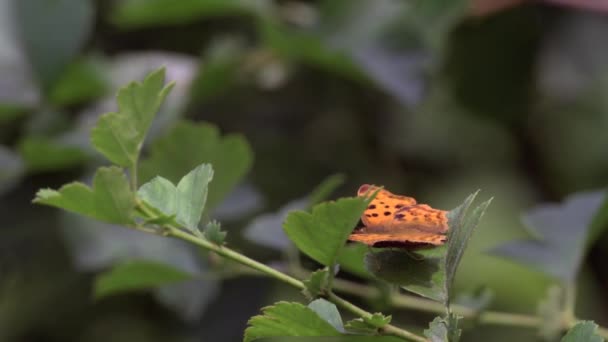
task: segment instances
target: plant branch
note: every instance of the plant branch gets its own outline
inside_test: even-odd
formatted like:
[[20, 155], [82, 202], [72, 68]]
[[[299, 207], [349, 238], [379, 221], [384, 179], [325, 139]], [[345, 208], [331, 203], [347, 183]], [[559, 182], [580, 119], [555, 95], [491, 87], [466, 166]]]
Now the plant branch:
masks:
[[[303, 282], [286, 274], [257, 261], [226, 247], [217, 245], [205, 239], [195, 236], [176, 227], [168, 226], [166, 235], [172, 237], [187, 241], [211, 251], [228, 259], [252, 268], [278, 280], [286, 283], [300, 290], [306, 289]], [[337, 305], [361, 317], [365, 320], [369, 320], [372, 316], [372, 314], [364, 310], [332, 293], [330, 293], [327, 298]], [[383, 331], [387, 334], [403, 338], [409, 340], [423, 342], [428, 341], [423, 337], [415, 334], [408, 331], [389, 324], [383, 327]]]

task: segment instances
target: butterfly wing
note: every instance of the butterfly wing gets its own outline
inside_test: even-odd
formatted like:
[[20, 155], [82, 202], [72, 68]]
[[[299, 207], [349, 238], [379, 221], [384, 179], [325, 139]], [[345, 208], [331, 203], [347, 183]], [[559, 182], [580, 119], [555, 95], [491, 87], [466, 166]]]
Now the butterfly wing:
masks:
[[[381, 188], [377, 195], [362, 215], [362, 221], [365, 226], [349, 235], [349, 240], [361, 242], [374, 247], [394, 247], [417, 248], [426, 246], [441, 245], [445, 243], [448, 227], [447, 212], [442, 210], [434, 209], [425, 204], [419, 204], [411, 197], [395, 195]], [[376, 186], [362, 185], [358, 192], [359, 197], [379, 189]]]

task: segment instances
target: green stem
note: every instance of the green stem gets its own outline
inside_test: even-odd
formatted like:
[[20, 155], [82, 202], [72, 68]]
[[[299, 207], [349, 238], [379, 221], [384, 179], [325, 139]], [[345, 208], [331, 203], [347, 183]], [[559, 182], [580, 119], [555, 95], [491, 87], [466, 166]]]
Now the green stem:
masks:
[[[488, 324], [512, 326], [529, 327], [533, 328], [538, 327], [541, 323], [540, 319], [532, 315], [517, 314], [492, 311], [485, 311], [478, 314], [473, 309], [460, 305], [452, 304], [451, 307], [453, 313], [457, 314], [469, 319], [476, 318], [479, 323]], [[409, 309], [438, 314], [443, 314], [446, 308], [440, 303], [426, 299], [409, 295], [401, 294], [397, 294], [390, 297], [390, 301], [395, 307]], [[377, 298], [381, 292], [375, 287], [359, 284], [339, 279], [334, 279], [334, 290], [350, 294], [369, 299]]]
[[[372, 318], [372, 314], [345, 300], [335, 294], [330, 292], [327, 297], [330, 301], [343, 308], [353, 313], [367, 321]], [[421, 342], [427, 342], [427, 339], [423, 337], [410, 332], [406, 330], [401, 329], [387, 323], [382, 329], [384, 333], [403, 338], [403, 339]]]
[[[176, 238], [187, 241], [216, 253], [221, 256], [252, 268], [301, 290], [305, 288], [304, 283], [299, 280], [239, 253], [226, 247], [217, 245], [211, 242], [188, 233], [176, 227], [168, 227], [167, 235]], [[372, 314], [362, 309], [334, 294], [330, 292], [328, 299], [334, 303], [355, 314], [365, 319], [370, 319]], [[405, 330], [392, 325], [387, 325], [382, 329], [386, 333], [392, 335], [414, 341], [426, 341], [425, 338]]]

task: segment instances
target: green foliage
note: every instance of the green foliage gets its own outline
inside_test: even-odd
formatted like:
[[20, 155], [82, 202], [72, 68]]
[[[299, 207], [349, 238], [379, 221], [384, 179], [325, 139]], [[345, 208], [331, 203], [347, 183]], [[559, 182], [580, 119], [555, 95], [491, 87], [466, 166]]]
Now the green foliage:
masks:
[[466, 198], [463, 204], [448, 213], [449, 229], [447, 245], [426, 250], [420, 250], [415, 253], [391, 250], [386, 250], [368, 253], [365, 258], [365, 264], [368, 271], [377, 277], [398, 285], [407, 290], [428, 298], [448, 304], [451, 294], [453, 278], [472, 232], [479, 222], [491, 200], [486, 201], [473, 210], [471, 214], [467, 215], [467, 211], [477, 194], [475, 193]]
[[156, 288], [162, 285], [184, 281], [192, 278], [192, 275], [166, 264], [156, 262], [141, 260], [134, 260], [119, 264], [111, 269], [97, 276], [95, 283], [95, 296], [99, 298], [127, 291]]
[[312, 190], [308, 197], [309, 203], [311, 207], [322, 202], [323, 201], [327, 200], [332, 193], [345, 182], [346, 178], [343, 174], [335, 174], [326, 178], [318, 185]]
[[131, 224], [135, 204], [134, 195], [131, 191], [127, 180], [122, 169], [117, 167], [102, 167], [97, 170], [93, 179], [93, 187], [91, 188], [80, 182], [74, 182], [63, 186], [57, 191], [49, 189], [42, 189], [38, 191], [33, 203], [45, 204], [87, 216], [104, 222], [120, 224]]
[[567, 333], [561, 340], [561, 342], [602, 342], [605, 340], [600, 336], [596, 334], [598, 326], [594, 322], [590, 321], [581, 321], [571, 328]]
[[[16, 24], [22, 39], [24, 49], [38, 79], [41, 83], [43, 89], [48, 90], [51, 86], [60, 76], [62, 72], [86, 42], [87, 37], [93, 26], [95, 13], [93, 2], [89, 0], [58, 0], [54, 1], [38, 0], [25, 0], [14, 2], [15, 10], [14, 15]], [[47, 37], [61, 37], [61, 39], [51, 39]]]
[[204, 231], [204, 237], [210, 241], [211, 241], [218, 245], [223, 245], [227, 234], [227, 232], [221, 230], [221, 226], [219, 222], [214, 220], [209, 222], [206, 227]]
[[446, 277], [444, 265], [444, 259], [445, 247], [440, 247], [441, 252], [436, 256], [431, 255], [424, 257], [417, 257], [408, 252], [393, 250], [387, 250], [368, 253], [365, 257], [365, 266], [370, 273], [379, 278], [400, 286], [407, 290], [422, 296], [441, 302], [445, 302], [448, 295], [445, 290]]
[[197, 0], [183, 0], [177, 3], [170, 0], [149, 0], [145, 1], [137, 0], [128, 0], [116, 3], [114, 10], [112, 19], [113, 23], [122, 28], [131, 29], [157, 25], [178, 24], [182, 24], [199, 19], [203, 17], [236, 14], [246, 14], [264, 6], [264, 0], [244, 0], [207, 0], [203, 1]]
[[493, 253], [521, 263], [552, 276], [566, 283], [573, 283], [583, 260], [585, 249], [593, 242], [588, 235], [595, 221], [596, 227], [595, 237], [599, 236], [598, 232], [605, 227], [598, 223], [604, 220], [596, 221], [595, 216], [606, 216], [603, 205], [605, 200], [605, 191], [595, 192], [581, 193], [570, 196], [561, 204], [547, 204], [541, 205], [529, 211], [523, 219], [530, 233], [535, 238], [527, 240], [508, 242], [494, 249]]
[[328, 268], [324, 268], [313, 272], [308, 279], [302, 281], [307, 288], [302, 292], [309, 298], [315, 298], [319, 296], [327, 293], [329, 283], [330, 275]]
[[107, 158], [115, 164], [125, 167], [132, 167], [136, 164], [146, 134], [153, 120], [156, 113], [173, 86], [173, 84], [164, 86], [165, 69], [161, 68], [149, 74], [142, 83], [133, 82], [119, 90], [117, 97], [119, 111], [103, 114], [91, 132], [91, 140], [94, 147]]
[[29, 172], [39, 172], [60, 170], [81, 164], [88, 159], [87, 155], [81, 148], [73, 146], [68, 146], [57, 142], [51, 139], [39, 137], [30, 137], [24, 139], [19, 143], [18, 150], [26, 165]]
[[69, 65], [55, 83], [49, 93], [49, 101], [57, 106], [61, 106], [72, 105], [82, 103], [96, 98], [103, 94], [108, 88], [107, 81], [103, 75], [103, 67], [91, 59], [82, 59], [74, 62]]
[[251, 148], [248, 143], [242, 136], [232, 134], [221, 137], [216, 126], [204, 123], [196, 124], [183, 121], [177, 123], [168, 133], [151, 144], [148, 158], [141, 161], [139, 177], [143, 181], [148, 181], [158, 174], [175, 183], [186, 173], [202, 163], [212, 164], [215, 172], [214, 181], [209, 186], [209, 191], [207, 199], [207, 210], [212, 209], [225, 197], [250, 169], [253, 159]]
[[344, 328], [342, 320], [340, 315], [335, 305], [327, 300], [321, 298], [313, 301], [307, 306], [315, 312], [323, 319], [332, 325], [336, 330], [340, 332], [344, 332]]
[[363, 278], [370, 278], [372, 277], [370, 273], [366, 268], [364, 261], [365, 256], [370, 249], [365, 245], [357, 243], [353, 243], [348, 245], [341, 249], [340, 253], [337, 260], [340, 267], [341, 271], [346, 271], [353, 274]]
[[284, 223], [283, 228], [288, 236], [302, 252], [324, 265], [328, 266], [332, 265], [335, 261], [348, 236], [354, 228], [362, 213], [369, 203], [369, 199], [361, 198], [344, 198], [334, 202], [327, 202], [314, 206], [311, 213], [300, 211], [291, 212], [287, 217]]
[[312, 309], [299, 303], [279, 302], [271, 306], [262, 309], [262, 315], [254, 316], [249, 320], [247, 329], [245, 331], [244, 342], [253, 341], [260, 338], [278, 336], [340, 336], [341, 333], [331, 324], [321, 317]]
[[213, 177], [213, 170], [210, 164], [201, 164], [182, 178], [176, 187], [168, 180], [159, 176], [140, 187], [138, 194], [141, 198], [153, 207], [157, 209], [167, 216], [175, 216], [175, 220], [193, 232], [198, 232], [198, 227], [206, 202], [209, 183]]
[[392, 319], [392, 316], [385, 316], [380, 313], [373, 313], [370, 319], [364, 320], [362, 318], [358, 318], [348, 321], [345, 326], [346, 330], [354, 333], [361, 334], [377, 334], [380, 329], [390, 323]]

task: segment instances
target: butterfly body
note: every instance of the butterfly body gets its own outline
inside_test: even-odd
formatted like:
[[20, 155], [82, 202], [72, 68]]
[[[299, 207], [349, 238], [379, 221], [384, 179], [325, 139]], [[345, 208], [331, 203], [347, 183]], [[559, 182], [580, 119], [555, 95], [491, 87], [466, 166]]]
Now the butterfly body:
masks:
[[372, 185], [365, 184], [358, 189], [358, 196], [366, 196], [377, 191], [379, 191], [362, 215], [361, 220], [365, 226], [354, 231], [349, 237], [349, 241], [357, 241], [375, 247], [398, 247], [413, 249], [436, 246], [444, 244], [447, 237], [448, 228], [447, 211], [435, 209], [425, 204], [418, 204], [414, 198], [405, 196], [396, 195], [388, 191]]

